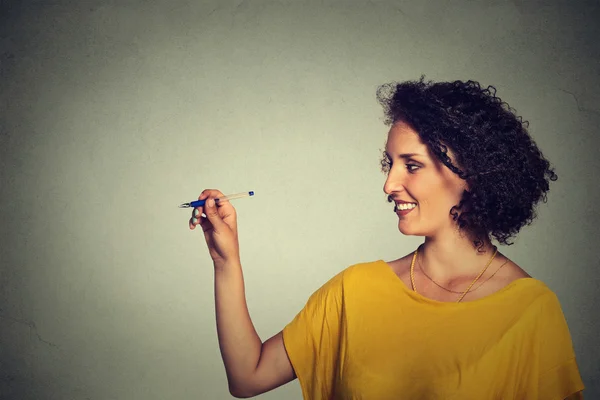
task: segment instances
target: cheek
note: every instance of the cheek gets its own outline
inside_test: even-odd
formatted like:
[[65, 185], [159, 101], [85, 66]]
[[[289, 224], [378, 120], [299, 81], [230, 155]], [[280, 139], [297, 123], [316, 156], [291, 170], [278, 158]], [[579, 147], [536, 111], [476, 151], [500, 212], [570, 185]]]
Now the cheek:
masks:
[[452, 176], [444, 180], [442, 184], [443, 189], [445, 193], [445, 197], [447, 198], [448, 202], [453, 203], [450, 205], [455, 205], [459, 203], [462, 197], [464, 191], [466, 187], [465, 182], [456, 176]]
[[433, 213], [437, 214], [439, 211], [439, 216], [444, 216], [449, 214], [451, 208], [459, 203], [462, 197], [463, 189], [457, 186], [456, 182], [449, 182], [437, 176], [427, 176], [423, 175], [419, 177], [415, 177], [406, 188], [411, 196], [418, 201], [422, 209], [427, 210], [427, 214]]
[[452, 195], [451, 196], [453, 200], [451, 205], [458, 205], [462, 199], [465, 188], [466, 189], [464, 185], [460, 184], [458, 185], [453, 187], [451, 191]]
[[442, 203], [447, 196], [448, 198], [446, 183], [438, 177], [440, 176], [423, 173], [419, 175], [416, 175], [412, 178], [407, 186], [407, 189], [412, 196], [418, 201], [420, 205], [434, 205]]
[[406, 183], [406, 189], [411, 196], [418, 201], [427, 201], [431, 194], [438, 190], [439, 184], [436, 180], [426, 174], [422, 173], [422, 174], [413, 175]]

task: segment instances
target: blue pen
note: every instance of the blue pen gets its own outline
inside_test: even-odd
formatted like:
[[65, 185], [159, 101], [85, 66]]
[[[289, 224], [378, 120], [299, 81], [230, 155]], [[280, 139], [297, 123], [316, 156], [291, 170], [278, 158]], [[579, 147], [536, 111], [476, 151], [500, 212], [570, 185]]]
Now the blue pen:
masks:
[[[229, 195], [215, 199], [215, 202], [217, 202], [235, 199], [252, 196], [254, 195], [254, 191], [249, 191], [241, 193]], [[187, 208], [204, 206], [206, 199], [204, 200], [198, 200], [187, 203], [184, 203], [179, 206], [179, 208]]]

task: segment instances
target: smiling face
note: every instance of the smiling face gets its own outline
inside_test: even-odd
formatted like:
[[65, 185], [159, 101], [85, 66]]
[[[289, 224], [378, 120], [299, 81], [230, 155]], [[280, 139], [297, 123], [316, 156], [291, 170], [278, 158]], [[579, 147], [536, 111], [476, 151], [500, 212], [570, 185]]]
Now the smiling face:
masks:
[[[448, 230], [456, 231], [456, 223], [450, 214], [451, 208], [460, 202], [463, 192], [467, 187], [467, 183], [446, 167], [429, 149], [421, 140], [417, 132], [406, 123], [400, 121], [393, 124], [389, 132], [386, 147], [386, 154], [387, 160], [383, 160], [384, 171], [388, 174], [384, 187], [384, 192], [392, 197], [396, 203], [395, 210], [399, 218], [398, 228], [403, 234], [432, 237]], [[456, 165], [453, 155], [449, 149], [448, 154], [454, 165]], [[402, 205], [403, 202], [417, 204], [411, 209], [412, 205]]]

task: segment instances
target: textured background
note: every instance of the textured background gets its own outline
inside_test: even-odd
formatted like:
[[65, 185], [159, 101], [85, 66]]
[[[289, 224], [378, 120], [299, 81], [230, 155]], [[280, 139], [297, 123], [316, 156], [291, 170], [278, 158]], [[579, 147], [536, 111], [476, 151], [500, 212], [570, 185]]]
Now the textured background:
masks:
[[[566, 1], [225, 1], [209, 0], [0, 1], [0, 399], [230, 399], [215, 333], [212, 267], [201, 232], [187, 230], [188, 211], [175, 207], [198, 196], [204, 188], [217, 188], [226, 193], [256, 190], [255, 198], [236, 201], [249, 308], [257, 330], [264, 341], [291, 320], [314, 290], [343, 268], [358, 262], [401, 257], [414, 249], [421, 239], [399, 234], [396, 218], [382, 191], [384, 179], [377, 162], [388, 131], [374, 92], [384, 82], [425, 77], [435, 80], [473, 79], [498, 88], [498, 94], [530, 122], [530, 132], [560, 175], [533, 225], [524, 228], [515, 245], [499, 249], [556, 292], [569, 322], [588, 399], [600, 398], [599, 295], [600, 191], [597, 184], [600, 113], [599, 2]], [[301, 399], [297, 381], [264, 395], [263, 399]]]

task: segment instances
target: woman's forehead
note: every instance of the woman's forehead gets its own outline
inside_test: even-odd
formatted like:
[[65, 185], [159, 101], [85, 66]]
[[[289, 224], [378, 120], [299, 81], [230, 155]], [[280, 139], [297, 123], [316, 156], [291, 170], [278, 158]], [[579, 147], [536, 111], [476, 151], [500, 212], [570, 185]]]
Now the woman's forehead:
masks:
[[388, 133], [388, 139], [386, 145], [386, 150], [389, 153], [413, 153], [422, 155], [424, 157], [428, 157], [429, 153], [427, 145], [423, 142], [417, 132], [407, 124], [402, 122], [396, 122], [390, 129]]

